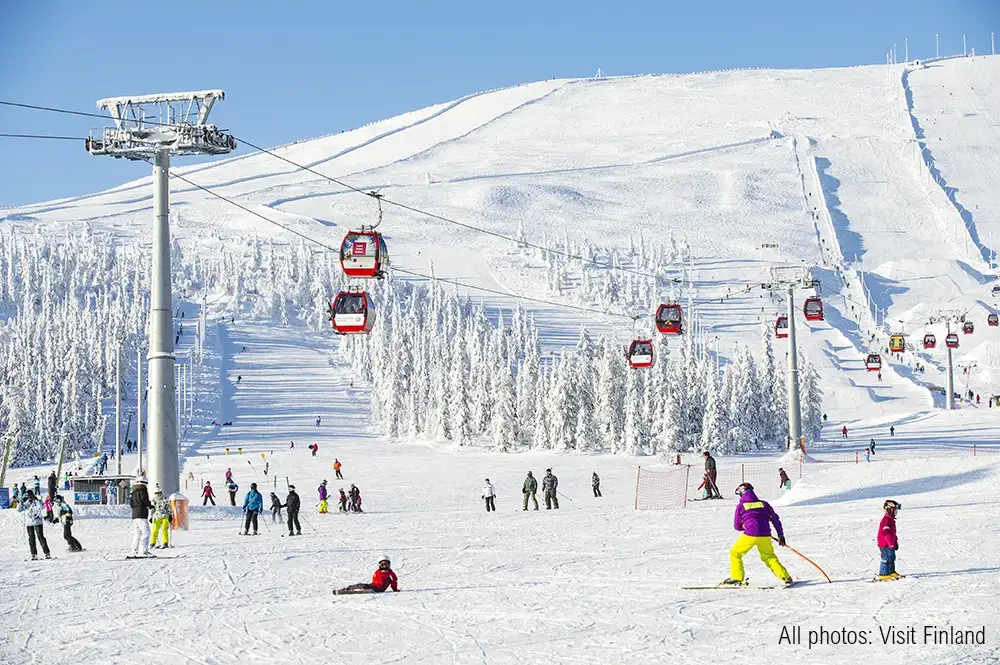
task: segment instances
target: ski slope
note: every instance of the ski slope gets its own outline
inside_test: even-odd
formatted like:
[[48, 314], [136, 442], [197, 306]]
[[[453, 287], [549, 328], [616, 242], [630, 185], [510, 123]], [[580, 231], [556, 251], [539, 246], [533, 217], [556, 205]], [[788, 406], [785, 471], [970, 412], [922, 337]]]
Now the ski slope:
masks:
[[[996, 655], [998, 569], [989, 543], [998, 536], [989, 498], [1000, 488], [997, 432], [975, 412], [927, 415], [897, 424], [897, 437], [882, 440], [874, 462], [855, 464], [853, 450], [883, 428], [860, 429], [850, 440], [811, 451], [821, 461], [806, 465], [804, 478], [777, 502], [790, 544], [823, 565], [834, 584], [785, 549], [778, 554], [802, 586], [789, 590], [682, 591], [679, 586], [716, 582], [728, 575], [728, 549], [733, 540], [731, 488], [723, 488], [726, 501], [697, 503], [672, 511], [633, 511], [635, 466], [651, 460], [530, 453], [515, 455], [380, 440], [363, 426], [368, 397], [345, 366], [330, 360], [331, 340], [293, 328], [239, 321], [216, 328], [224, 383], [220, 415], [234, 424], [216, 429], [188, 456], [182, 470], [193, 505], [191, 531], [174, 533], [174, 549], [147, 561], [123, 561], [131, 540], [128, 520], [110, 518], [115, 509], [79, 509], [74, 532], [87, 551], [70, 556], [55, 528], [45, 529], [57, 560], [24, 564], [28, 552], [16, 514], [0, 513], [0, 555], [6, 611], [0, 615], [0, 658], [5, 662], [74, 663], [82, 652], [103, 662], [196, 663], [298, 663], [306, 661], [373, 663], [680, 662], [694, 659], [852, 663], [867, 657], [913, 663], [989, 663]], [[890, 625], [987, 626], [986, 647], [816, 647], [777, 645], [782, 625], [870, 631]], [[238, 504], [253, 480], [266, 496], [275, 477], [283, 499], [286, 475], [303, 497], [303, 537], [287, 538], [280, 524], [261, 524], [260, 536], [239, 536], [239, 508], [206, 507], [196, 500], [203, 478], [220, 487], [228, 467], [241, 487]], [[874, 539], [884, 497], [901, 500], [899, 570], [913, 577], [893, 584], [868, 584], [878, 565]], [[527, 469], [541, 475], [550, 465], [560, 478], [561, 510], [522, 513], [519, 488]], [[333, 598], [331, 589], [368, 578], [383, 553], [392, 559], [402, 593]], [[325, 478], [335, 490], [356, 482], [364, 498], [365, 515], [316, 515], [316, 486]], [[497, 512], [485, 515], [479, 492], [486, 476], [498, 488]], [[747, 557], [748, 578], [759, 584], [771, 584], [771, 576], [752, 555]], [[590, 473], [602, 475], [602, 500], [590, 494]], [[333, 479], [333, 457], [344, 462], [344, 481]], [[260, 453], [270, 461], [270, 478], [262, 475]], [[319, 455], [312, 457], [305, 446], [319, 442]], [[978, 439], [978, 457], [966, 446]]]

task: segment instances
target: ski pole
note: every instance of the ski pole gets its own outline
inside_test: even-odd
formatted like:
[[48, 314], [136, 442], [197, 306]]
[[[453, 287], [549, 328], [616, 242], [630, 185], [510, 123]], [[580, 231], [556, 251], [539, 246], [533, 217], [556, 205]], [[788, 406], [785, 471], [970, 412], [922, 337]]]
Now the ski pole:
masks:
[[[782, 545], [809, 563], [817, 569], [824, 577], [828, 583], [832, 583], [832, 581], [822, 568], [810, 559], [798, 551], [791, 547], [787, 545]], [[771, 536], [772, 540], [778, 541], [777, 537]]]
[[303, 522], [305, 522], [314, 532], [318, 532], [317, 531], [313, 525], [307, 520], [303, 517], [300, 516]]
[[571, 502], [574, 500], [564, 494], [560, 491], [557, 490], [557, 493], [564, 498], [571, 501]]

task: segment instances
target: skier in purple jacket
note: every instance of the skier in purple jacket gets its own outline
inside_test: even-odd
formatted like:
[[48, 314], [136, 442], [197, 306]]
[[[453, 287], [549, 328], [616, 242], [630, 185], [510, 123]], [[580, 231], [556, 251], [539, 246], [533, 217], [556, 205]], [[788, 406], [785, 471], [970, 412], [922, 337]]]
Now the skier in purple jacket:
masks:
[[735, 491], [740, 500], [734, 515], [734, 529], [742, 532], [730, 550], [730, 577], [721, 584], [738, 586], [745, 584], [744, 573], [743, 556], [756, 546], [761, 559], [774, 574], [786, 584], [792, 584], [791, 577], [774, 553], [771, 535], [771, 524], [773, 524], [778, 535], [779, 545], [784, 546], [785, 540], [782, 526], [779, 518], [769, 503], [759, 500], [751, 483], [742, 483]]

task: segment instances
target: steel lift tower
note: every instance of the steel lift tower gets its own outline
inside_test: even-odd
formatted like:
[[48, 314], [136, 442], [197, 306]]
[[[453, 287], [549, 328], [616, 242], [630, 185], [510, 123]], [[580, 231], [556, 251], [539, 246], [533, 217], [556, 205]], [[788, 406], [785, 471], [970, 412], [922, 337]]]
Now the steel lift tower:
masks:
[[761, 285], [769, 291], [785, 291], [788, 305], [788, 366], [787, 389], [788, 413], [788, 438], [791, 446], [805, 450], [804, 440], [802, 436], [797, 354], [797, 341], [795, 323], [795, 313], [794, 292], [796, 288], [816, 288], [820, 281], [812, 279], [811, 270], [806, 267], [772, 267], [771, 272], [771, 283]]
[[148, 372], [149, 388], [147, 434], [148, 458], [148, 477], [168, 496], [179, 491], [178, 441], [175, 392], [175, 364], [172, 313], [169, 219], [169, 168], [172, 155], [219, 155], [231, 152], [236, 146], [235, 137], [206, 122], [215, 102], [224, 100], [224, 92], [219, 90], [101, 99], [96, 106], [110, 113], [115, 126], [93, 131], [85, 144], [90, 154], [145, 161], [153, 165], [154, 213], [150, 319], [148, 349]]

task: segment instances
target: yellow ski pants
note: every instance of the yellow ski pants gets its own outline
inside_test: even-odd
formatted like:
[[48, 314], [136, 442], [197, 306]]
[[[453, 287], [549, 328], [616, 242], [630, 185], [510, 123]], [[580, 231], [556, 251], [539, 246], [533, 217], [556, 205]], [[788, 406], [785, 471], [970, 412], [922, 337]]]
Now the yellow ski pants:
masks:
[[170, 517], [164, 517], [154, 520], [150, 540], [150, 545], [152, 546], [156, 544], [158, 539], [158, 534], [162, 529], [164, 545], [169, 545]]
[[748, 552], [756, 546], [761, 559], [766, 566], [780, 579], [785, 580], [789, 575], [774, 553], [771, 537], [757, 537], [744, 535], [739, 536], [730, 551], [730, 579], [741, 581], [744, 579], [744, 567], [742, 559]]
[[325, 499], [319, 502], [319, 514], [328, 514], [328, 501]]

